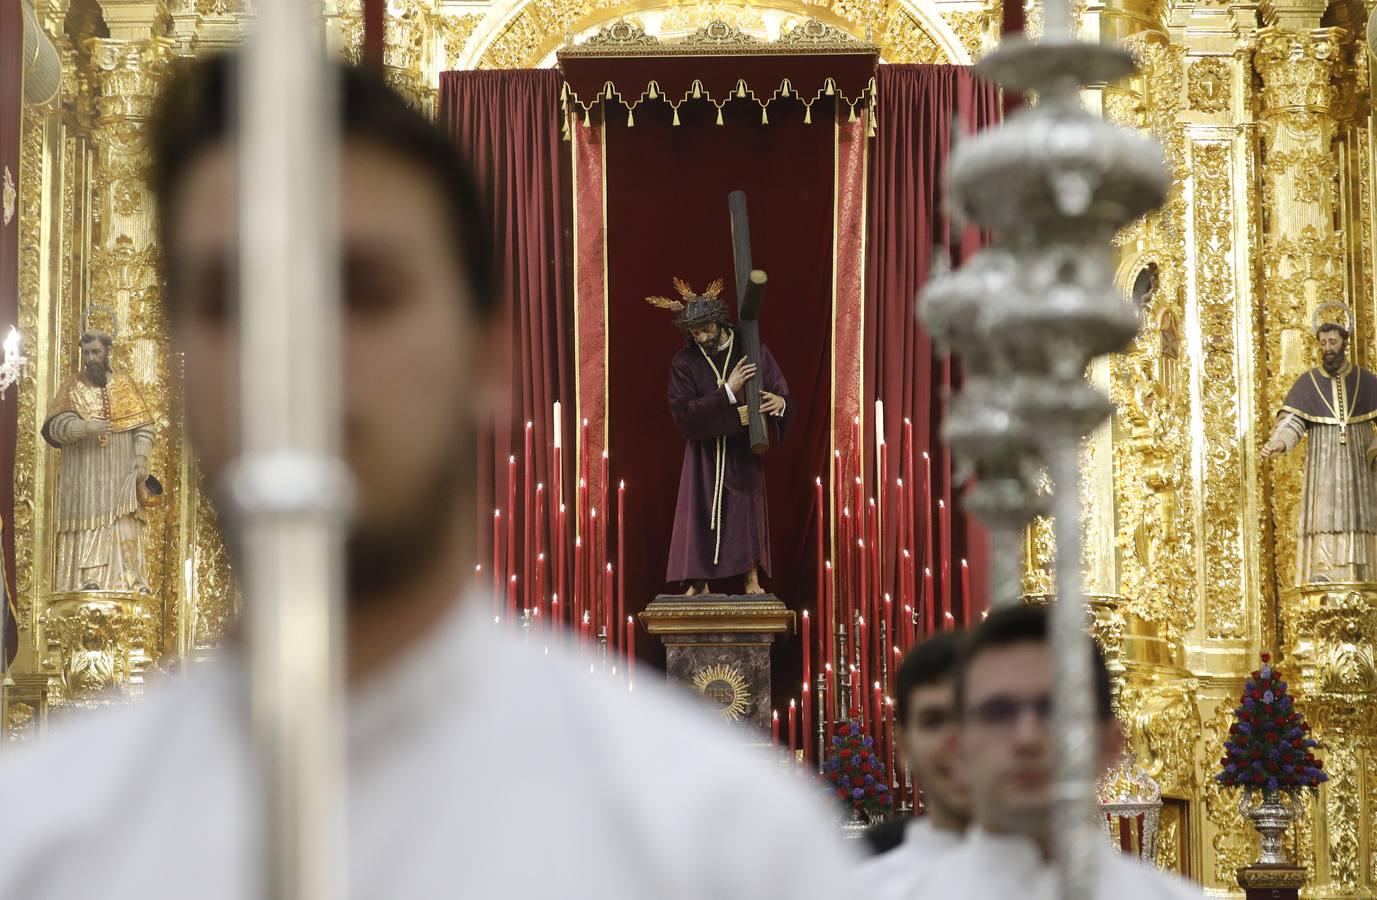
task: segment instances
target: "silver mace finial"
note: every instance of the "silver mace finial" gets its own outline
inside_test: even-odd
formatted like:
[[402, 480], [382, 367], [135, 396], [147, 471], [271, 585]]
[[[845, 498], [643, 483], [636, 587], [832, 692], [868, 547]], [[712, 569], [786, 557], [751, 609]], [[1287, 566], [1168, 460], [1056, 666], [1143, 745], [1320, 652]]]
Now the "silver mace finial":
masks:
[[1007, 603], [1011, 590], [1009, 533], [1039, 509], [1030, 479], [1044, 461], [1053, 482], [1058, 602], [1051, 615], [1056, 682], [1053, 729], [1057, 751], [1056, 860], [1064, 899], [1087, 900], [1093, 896], [1095, 847], [1101, 838], [1092, 816], [1095, 796], [1094, 693], [1082, 585], [1078, 455], [1081, 439], [1111, 414], [1111, 403], [1085, 380], [1085, 367], [1094, 356], [1123, 349], [1137, 332], [1137, 317], [1114, 286], [1112, 236], [1115, 230], [1164, 201], [1168, 181], [1160, 148], [1154, 141], [1088, 114], [1080, 105], [1080, 88], [1122, 78], [1135, 70], [1130, 56], [1121, 49], [1071, 40], [1067, 4], [1046, 4], [1046, 38], [1036, 45], [1012, 36], [976, 70], [1010, 90], [1038, 92], [1038, 105], [1019, 108], [1003, 124], [964, 141], [952, 151], [948, 182], [955, 215], [999, 234], [1001, 245], [980, 251], [961, 270], [935, 279], [924, 291], [923, 316], [938, 339], [961, 352], [969, 374], [942, 432], [966, 468], [981, 478], [967, 505], [1005, 536], [996, 598]]

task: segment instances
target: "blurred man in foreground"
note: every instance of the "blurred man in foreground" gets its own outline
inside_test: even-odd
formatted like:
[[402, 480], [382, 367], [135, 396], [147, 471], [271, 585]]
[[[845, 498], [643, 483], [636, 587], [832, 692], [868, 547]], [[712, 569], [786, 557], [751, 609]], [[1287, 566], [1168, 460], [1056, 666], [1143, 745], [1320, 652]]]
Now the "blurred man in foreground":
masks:
[[[1042, 608], [1016, 607], [995, 612], [972, 630], [963, 649], [955, 686], [960, 730], [956, 741], [959, 776], [970, 791], [972, 825], [958, 849], [943, 856], [905, 896], [920, 899], [1020, 897], [1030, 900], [1059, 900], [1062, 892], [1053, 863], [1054, 747], [1049, 727], [1054, 669], [1047, 611]], [[1106, 840], [1098, 845], [1096, 897], [1102, 900], [1168, 900], [1203, 897], [1201, 889], [1164, 874], [1119, 851]], [[1122, 751], [1122, 734], [1112, 708], [1111, 683], [1102, 652], [1087, 635], [1085, 652], [1093, 653], [1097, 722], [1095, 737], [1101, 773], [1116, 762]]]
[[[657, 690], [620, 691], [554, 650], [542, 657], [490, 622], [486, 598], [459, 599], [471, 573], [474, 423], [496, 405], [497, 389], [484, 363], [496, 343], [494, 266], [476, 187], [444, 136], [370, 75], [339, 69], [343, 136], [338, 197], [342, 241], [344, 453], [356, 481], [357, 505], [347, 547], [347, 850], [343, 859], [351, 896], [363, 898], [512, 897], [685, 898], [836, 897], [847, 861], [821, 815], [799, 792], [744, 759], [714, 727]], [[258, 827], [248, 733], [249, 700], [241, 647], [230, 646], [221, 662], [199, 669], [132, 708], [78, 722], [0, 772], [0, 808], [25, 820], [0, 843], [0, 896], [56, 898], [256, 900]], [[170, 83], [153, 127], [153, 186], [159, 205], [175, 349], [185, 352], [185, 400], [190, 433], [209, 484], [218, 485], [238, 451], [238, 338], [233, 303], [237, 249], [236, 189], [253, 189], [240, 175], [230, 132], [234, 64], [223, 59], [192, 64]]]
[[876, 828], [898, 823], [902, 830], [896, 847], [863, 865], [861, 884], [864, 895], [875, 899], [904, 896], [920, 874], [958, 846], [968, 821], [968, 805], [963, 786], [956, 780], [954, 753], [956, 722], [954, 679], [961, 635], [944, 631], [915, 647], [904, 659], [897, 673], [896, 685], [902, 749], [916, 783], [921, 787], [924, 802], [922, 815], [892, 821]]

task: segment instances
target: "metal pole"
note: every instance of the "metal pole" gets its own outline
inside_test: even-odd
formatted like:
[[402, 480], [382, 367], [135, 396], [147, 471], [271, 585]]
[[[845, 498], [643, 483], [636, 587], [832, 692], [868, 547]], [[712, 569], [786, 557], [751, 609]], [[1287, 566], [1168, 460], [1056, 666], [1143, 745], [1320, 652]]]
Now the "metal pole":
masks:
[[246, 596], [259, 847], [256, 897], [329, 900], [345, 896], [341, 707], [342, 663], [341, 643], [342, 521], [350, 481], [339, 460], [339, 319], [336, 214], [329, 201], [337, 189], [335, 85], [328, 76], [318, 4], [309, 0], [275, 0], [257, 5], [257, 23], [244, 52], [239, 78], [240, 170], [242, 453], [230, 482], [243, 534], [242, 585]]

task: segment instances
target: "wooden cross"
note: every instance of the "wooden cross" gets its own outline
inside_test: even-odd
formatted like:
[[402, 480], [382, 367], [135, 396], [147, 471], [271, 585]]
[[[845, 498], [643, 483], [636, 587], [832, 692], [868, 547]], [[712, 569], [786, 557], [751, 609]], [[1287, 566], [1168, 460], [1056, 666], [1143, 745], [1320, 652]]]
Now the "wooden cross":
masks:
[[745, 386], [750, 444], [755, 454], [764, 454], [769, 448], [769, 437], [764, 417], [760, 410], [762, 385], [759, 319], [767, 279], [765, 271], [752, 268], [752, 261], [746, 195], [740, 190], [729, 193], [729, 207], [734, 255], [738, 310], [738, 328], [744, 343], [745, 357], [757, 366], [756, 373]]

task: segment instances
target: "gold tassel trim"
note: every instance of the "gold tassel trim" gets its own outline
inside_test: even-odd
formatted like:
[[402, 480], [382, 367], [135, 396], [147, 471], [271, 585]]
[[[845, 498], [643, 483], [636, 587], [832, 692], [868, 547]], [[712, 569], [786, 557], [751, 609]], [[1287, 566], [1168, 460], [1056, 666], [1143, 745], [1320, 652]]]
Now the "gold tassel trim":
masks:
[[805, 106], [805, 113], [804, 124], [811, 124], [811, 103]]
[[672, 124], [676, 127], [680, 125], [680, 120], [677, 105], [671, 109], [673, 109], [673, 119]]
[[627, 127], [634, 127], [635, 124], [634, 119], [634, 109], [628, 109]]
[[[738, 79], [726, 98], [716, 99], [705, 87], [701, 79], [695, 79], [684, 96], [676, 102], [656, 81], [650, 81], [639, 95], [623, 95], [612, 81], [605, 82], [592, 103], [585, 105], [567, 81], [561, 85], [561, 104], [567, 111], [582, 108], [583, 125], [591, 128], [591, 106], [596, 103], [618, 102], [628, 110], [627, 126], [634, 127], [634, 108], [648, 99], [667, 102], [673, 109], [673, 125], [681, 125], [678, 106], [689, 99], [706, 99], [716, 107], [716, 125], [725, 125], [723, 107], [732, 99], [755, 98], [762, 110], [761, 124], [769, 124], [768, 107], [773, 100], [780, 98], [795, 99], [805, 106], [804, 124], [812, 124], [811, 105], [822, 97], [837, 97], [848, 106], [848, 121], [855, 123], [858, 118], [858, 105], [862, 114], [867, 114], [866, 131], [868, 137], [875, 137], [877, 130], [873, 112], [877, 105], [875, 78], [871, 79], [859, 96], [851, 98], [841, 92], [835, 79], [828, 77], [813, 97], [801, 94], [789, 79], [782, 79], [772, 94], [762, 101], [744, 79]], [[566, 120], [562, 133], [566, 140], [571, 139], [571, 124]]]
[[724, 124], [722, 111], [722, 107], [718, 105], [717, 109], [716, 120], [716, 125], [720, 126]]
[[764, 125], [768, 125], [769, 123], [767, 108], [768, 107], [762, 106], [761, 111], [762, 111], [761, 124]]

